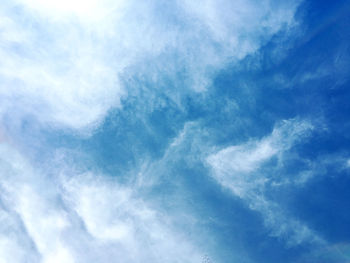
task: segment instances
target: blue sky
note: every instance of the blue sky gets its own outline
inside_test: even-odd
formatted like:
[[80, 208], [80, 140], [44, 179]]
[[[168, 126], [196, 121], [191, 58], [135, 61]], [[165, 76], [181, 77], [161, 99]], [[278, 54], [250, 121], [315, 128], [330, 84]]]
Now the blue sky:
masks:
[[0, 263], [17, 262], [69, 263], [104, 262], [275, 263], [350, 263], [350, 214], [349, 210], [350, 162], [350, 82], [350, 1], [201, 0], [142, 1], [108, 0], [3, 0], [0, 5]]

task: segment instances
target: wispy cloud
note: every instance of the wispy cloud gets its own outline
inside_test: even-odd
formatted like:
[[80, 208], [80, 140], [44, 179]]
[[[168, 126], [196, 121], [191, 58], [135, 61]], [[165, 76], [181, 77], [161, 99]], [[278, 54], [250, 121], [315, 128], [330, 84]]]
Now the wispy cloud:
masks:
[[44, 262], [84, 262], [92, 260], [99, 262], [108, 262], [112, 258], [118, 258], [118, 262], [201, 262], [202, 254], [180, 231], [175, 229], [166, 215], [151, 209], [146, 202], [135, 196], [132, 188], [121, 186], [113, 179], [90, 173], [79, 174], [71, 169], [63, 170], [55, 176], [50, 177], [32, 168], [28, 162], [18, 153], [2, 143], [1, 148], [1, 202], [2, 208], [0, 240], [6, 249], [2, 250], [1, 259], [13, 262], [24, 262], [29, 258], [33, 262], [40, 260]]
[[19, 0], [14, 2], [4, 1], [1, 5], [2, 18], [0, 22], [2, 40], [0, 52], [1, 60], [1, 116], [16, 114], [16, 118], [25, 118], [32, 115], [40, 122], [56, 127], [79, 129], [93, 126], [102, 121], [109, 109], [120, 106], [120, 99], [129, 92], [120, 82], [123, 78], [141, 74], [153, 79], [152, 85], [157, 85], [157, 80], [166, 76], [176, 82], [179, 73], [184, 72], [181, 82], [191, 89], [198, 91], [205, 90], [210, 83], [213, 73], [229, 62], [237, 61], [255, 52], [274, 34], [285, 27], [292, 26], [294, 22], [293, 17], [298, 3], [292, 2], [272, 7], [270, 2], [241, 1], [233, 3], [229, 1], [207, 1], [200, 3], [191, 1], [179, 2], [175, 1], [162, 5], [154, 0], [142, 3], [131, 1], [83, 1], [63, 1]]
[[[309, 122], [296, 120], [287, 120], [279, 124], [275, 127], [270, 135], [258, 140], [252, 140], [246, 143], [240, 145], [228, 147], [208, 156], [207, 161], [212, 168], [212, 175], [220, 185], [231, 190], [232, 193], [245, 201], [250, 208], [261, 213], [264, 219], [266, 225], [271, 231], [271, 235], [278, 237], [286, 238], [289, 245], [295, 245], [304, 242], [321, 242], [322, 240], [305, 225], [297, 220], [290, 217], [285, 209], [279, 206], [278, 200], [272, 200], [267, 197], [268, 186], [271, 185], [277, 187], [290, 182], [287, 180], [281, 180], [283, 177], [277, 166], [283, 166], [283, 156], [299, 141], [306, 138], [313, 128]], [[299, 178], [295, 177], [295, 183], [300, 182]]]
[[[174, 100], [187, 92], [204, 92], [209, 88], [216, 73], [230, 63], [237, 63], [249, 55], [253, 55], [277, 33], [295, 25], [294, 17], [299, 1], [287, 1], [282, 4], [274, 1], [167, 1], [127, 1], [95, 0], [81, 1], [5, 0], [0, 3], [0, 116], [1, 125], [0, 152], [0, 261], [11, 262], [112, 262], [152, 262], [201, 262], [203, 253], [190, 236], [174, 226], [176, 218], [159, 211], [137, 193], [138, 188], [131, 184], [123, 184], [98, 172], [99, 168], [82, 171], [75, 167], [75, 163], [66, 161], [39, 163], [30, 162], [30, 157], [16, 149], [16, 138], [6, 139], [20, 134], [22, 143], [44, 143], [41, 137], [28, 136], [22, 129], [25, 122], [35, 123], [43, 133], [64, 131], [80, 134], [91, 134], [104, 120], [111, 109], [122, 109], [123, 101], [134, 95], [135, 104], [152, 105], [158, 93], [140, 97], [137, 89], [164, 89]], [[207, 158], [214, 170], [213, 177], [248, 203], [251, 208], [261, 212], [278, 236], [288, 231], [276, 225], [286, 219], [285, 229], [297, 228], [293, 233], [298, 241], [310, 238], [310, 231], [297, 221], [288, 220], [278, 207], [257, 192], [263, 190], [267, 177], [257, 175], [257, 171], [268, 161], [283, 154], [312, 128], [307, 122], [287, 121], [265, 138], [224, 149]], [[161, 160], [151, 161], [149, 172], [152, 180], [160, 178], [168, 163], [196, 138], [185, 138], [186, 131], [192, 129], [190, 124], [184, 127], [184, 135], [175, 140]], [[201, 149], [195, 142], [192, 150], [202, 157]], [[197, 157], [186, 156], [189, 164]], [[131, 87], [135, 80], [140, 86]]]

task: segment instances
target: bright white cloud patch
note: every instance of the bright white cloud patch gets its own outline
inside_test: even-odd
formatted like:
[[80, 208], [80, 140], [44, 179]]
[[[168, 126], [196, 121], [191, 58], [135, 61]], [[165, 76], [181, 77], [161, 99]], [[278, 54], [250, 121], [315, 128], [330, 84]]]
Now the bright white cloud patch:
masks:
[[137, 74], [147, 76], [153, 80], [152, 85], [157, 86], [157, 80], [165, 76], [172, 79], [175, 84], [178, 72], [186, 72], [185, 78], [181, 80], [188, 88], [199, 91], [204, 89], [209, 85], [214, 72], [221, 68], [228, 62], [234, 62], [256, 51], [274, 34], [283, 28], [293, 26], [293, 17], [297, 4], [293, 1], [271, 7], [275, 4], [268, 1], [206, 1], [202, 3], [194, 1], [171, 1], [164, 5], [156, 1], [96, 1], [17, 0], [13, 2], [5, 1], [0, 4], [0, 25], [1, 43], [0, 52], [0, 114], [2, 118], [15, 115], [17, 120], [32, 117], [41, 123], [55, 127], [79, 129], [90, 128], [102, 121], [109, 109], [119, 107], [121, 97], [129, 92], [121, 82], [125, 74], [130, 78]]
[[165, 215], [149, 208], [147, 204], [139, 198], [135, 197], [132, 189], [119, 186], [116, 182], [94, 174], [77, 174], [66, 171], [59, 175], [48, 177], [35, 170], [15, 151], [9, 148], [7, 144], [1, 144], [0, 149], [1, 192], [0, 196], [1, 204], [0, 231], [1, 257], [0, 262], [24, 262], [28, 259], [32, 262], [43, 262], [47, 263], [56, 262], [110, 262], [111, 258], [123, 262], [200, 262], [202, 255], [179, 231], [172, 227], [171, 222]]
[[23, 5], [27, 8], [38, 12], [42, 15], [46, 15], [49, 17], [56, 19], [62, 19], [66, 18], [70, 16], [74, 16], [78, 18], [83, 22], [91, 21], [95, 22], [102, 19], [107, 16], [112, 12], [116, 13], [123, 5], [127, 1], [123, 0], [113, 0], [115, 1], [107, 0], [74, 0], [72, 1], [66, 0], [18, 0], [15, 1]]
[[[283, 155], [300, 140], [306, 137], [313, 127], [310, 123], [296, 120], [288, 120], [275, 127], [270, 135], [259, 140], [253, 140], [240, 145], [228, 147], [208, 157], [207, 161], [211, 166], [213, 170], [212, 176], [224, 187], [230, 189], [234, 195], [238, 196], [248, 204], [250, 208], [259, 212], [263, 215], [266, 226], [271, 229], [271, 235], [279, 237], [286, 237], [288, 240], [287, 244], [293, 245], [308, 241], [306, 242], [322, 241], [311, 230], [300, 222], [289, 217], [278, 204], [266, 197], [264, 193], [269, 183], [276, 186], [288, 181], [279, 180], [284, 176], [276, 172], [272, 169], [266, 171], [266, 167], [283, 165]], [[297, 184], [301, 178], [295, 178]], [[269, 164], [273, 159], [276, 160], [271, 164]]]

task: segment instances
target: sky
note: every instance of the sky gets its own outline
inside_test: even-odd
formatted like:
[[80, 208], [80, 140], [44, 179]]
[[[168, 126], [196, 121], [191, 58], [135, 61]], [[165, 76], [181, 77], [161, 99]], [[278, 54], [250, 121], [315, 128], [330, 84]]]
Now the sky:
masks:
[[0, 4], [0, 263], [293, 263], [350, 263], [350, 1], [302, 0], [167, 0], [2, 0]]

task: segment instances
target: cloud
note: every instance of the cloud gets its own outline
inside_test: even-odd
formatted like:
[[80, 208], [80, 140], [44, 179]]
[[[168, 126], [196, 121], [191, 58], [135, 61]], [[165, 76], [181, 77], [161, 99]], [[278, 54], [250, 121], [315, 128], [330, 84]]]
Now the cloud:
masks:
[[252, 140], [241, 145], [228, 147], [221, 150], [216, 153], [211, 155], [207, 158], [207, 162], [212, 166], [215, 173], [215, 178], [222, 184], [230, 188], [234, 194], [243, 198], [252, 190], [259, 186], [264, 185], [267, 179], [265, 176], [254, 173], [265, 163], [274, 158], [279, 158], [283, 153], [291, 148], [293, 144], [309, 133], [310, 129], [312, 129], [312, 125], [306, 122], [300, 122], [293, 120], [285, 121], [277, 127], [275, 127], [270, 136], [265, 137], [260, 140]]
[[230, 62], [235, 62], [254, 52], [280, 30], [295, 25], [293, 17], [298, 3], [293, 1], [277, 5], [269, 1], [258, 2], [254, 1], [206, 1], [202, 3], [194, 1], [172, 1], [162, 5], [156, 1], [149, 1], [142, 3], [131, 1], [68, 1], [17, 0], [13, 2], [4, 0], [0, 7], [2, 18], [0, 22], [1, 40], [0, 56], [1, 60], [0, 80], [1, 118], [9, 119], [13, 115], [18, 120], [32, 118], [45, 126], [77, 130], [92, 129], [102, 122], [109, 110], [121, 106], [121, 99], [134, 91], [128, 87], [126, 79], [144, 76], [152, 80], [151, 85], [157, 87], [161, 79], [170, 78], [173, 83], [179, 82], [178, 78], [180, 73], [182, 85], [188, 90], [203, 91], [208, 87], [215, 72]]
[[[54, 163], [31, 163], [29, 155], [21, 153], [7, 141], [16, 141], [15, 134], [21, 134], [21, 143], [36, 145], [33, 141], [45, 144], [40, 136], [33, 138], [23, 131], [23, 122], [39, 125], [41, 130], [57, 133], [63, 130], [89, 134], [98, 127], [112, 109], [122, 109], [123, 101], [134, 95], [136, 104], [152, 105], [159, 89], [175, 100], [188, 92], [205, 92], [216, 73], [230, 63], [237, 63], [249, 55], [253, 55], [277, 33], [295, 25], [294, 16], [299, 1], [289, 1], [279, 4], [273, 1], [171, 1], [125, 1], [95, 0], [81, 1], [5, 0], [0, 3], [0, 117], [1, 124], [0, 153], [0, 261], [9, 262], [111, 262], [111, 259], [120, 262], [200, 262], [203, 254], [189, 235], [176, 228], [173, 223], [177, 219], [157, 210], [137, 192], [138, 188], [130, 184], [122, 185], [115, 180], [97, 172], [99, 168], [81, 171], [75, 167], [75, 163], [64, 160]], [[291, 121], [274, 130], [271, 136], [239, 146], [229, 147], [208, 158], [218, 180], [229, 187], [253, 208], [266, 215], [266, 222], [272, 222], [279, 210], [263, 196], [254, 195], [254, 191], [263, 187], [265, 178], [260, 179], [253, 175], [265, 162], [289, 149], [309, 127], [307, 123]], [[190, 138], [180, 136], [167, 151], [163, 161], [157, 162], [146, 171], [156, 180], [177, 152], [181, 152]], [[148, 89], [146, 99], [138, 95]], [[201, 152], [196, 141], [193, 151]], [[198, 131], [190, 125], [183, 130]], [[231, 178], [229, 174], [244, 174]], [[53, 149], [50, 145], [42, 149]]]
[[[305, 242], [322, 242], [322, 239], [305, 225], [297, 220], [292, 218], [288, 215], [288, 211], [279, 206], [278, 201], [269, 199], [266, 194], [270, 185], [277, 187], [289, 182], [289, 180], [281, 180], [282, 175], [278, 168], [279, 166], [283, 166], [283, 157], [291, 148], [301, 140], [308, 136], [313, 127], [309, 122], [295, 119], [284, 121], [275, 127], [270, 135], [258, 140], [251, 140], [240, 145], [227, 147], [207, 157], [207, 161], [212, 168], [212, 176], [218, 183], [246, 202], [250, 209], [257, 211], [262, 214], [265, 224], [271, 231], [271, 235], [286, 239], [287, 245], [296, 245]], [[296, 176], [295, 183], [300, 183], [301, 179]]]
[[70, 17], [74, 16], [84, 23], [91, 22], [95, 22], [102, 19], [107, 16], [112, 12], [115, 14], [119, 10], [123, 8], [127, 1], [123, 0], [112, 1], [110, 0], [104, 0], [100, 1], [94, 0], [84, 0], [86, 1], [78, 0], [70, 1], [64, 0], [60, 1], [56, 0], [50, 0], [46, 1], [42, 0], [16, 0], [16, 2], [24, 6], [33, 12], [37, 12], [42, 15], [45, 15], [51, 19], [66, 19]]
[[115, 259], [119, 262], [200, 262], [202, 254], [179, 229], [173, 227], [171, 221], [165, 214], [150, 208], [147, 202], [138, 197], [132, 188], [120, 185], [114, 180], [105, 176], [88, 173], [75, 174], [78, 172], [60, 167], [61, 173], [53, 172], [50, 177], [32, 168], [30, 164], [17, 152], [10, 148], [5, 143], [0, 146], [1, 191], [0, 198], [2, 206], [0, 236], [0, 242], [6, 249], [0, 251], [2, 260], [11, 259], [10, 262], [24, 262], [26, 258], [34, 262], [85, 262], [93, 260], [95, 262], [111, 262]]

